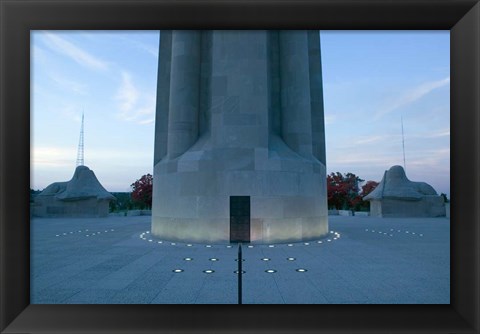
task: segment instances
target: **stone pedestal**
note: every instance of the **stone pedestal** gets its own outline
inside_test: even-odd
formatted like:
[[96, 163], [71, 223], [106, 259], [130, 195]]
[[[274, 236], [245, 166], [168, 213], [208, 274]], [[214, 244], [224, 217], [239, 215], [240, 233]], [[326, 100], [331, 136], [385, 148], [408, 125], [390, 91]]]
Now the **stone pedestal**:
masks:
[[35, 198], [34, 204], [31, 210], [33, 209], [33, 216], [38, 217], [58, 218], [73, 217], [80, 217], [84, 218], [91, 217], [107, 217], [109, 212], [109, 205], [110, 201], [115, 200], [115, 197], [105, 190], [96, 177], [93, 171], [85, 166], [78, 166], [71, 180], [66, 182], [56, 182], [48, 186], [39, 194]]
[[400, 166], [393, 166], [387, 171], [385, 171], [384, 176], [379, 184], [371, 193], [364, 197], [364, 200], [370, 201], [370, 214], [374, 217], [436, 217], [445, 216], [445, 205], [443, 197], [438, 195], [434, 189], [428, 184], [424, 182], [414, 182], [409, 180], [406, 176], [404, 169]]

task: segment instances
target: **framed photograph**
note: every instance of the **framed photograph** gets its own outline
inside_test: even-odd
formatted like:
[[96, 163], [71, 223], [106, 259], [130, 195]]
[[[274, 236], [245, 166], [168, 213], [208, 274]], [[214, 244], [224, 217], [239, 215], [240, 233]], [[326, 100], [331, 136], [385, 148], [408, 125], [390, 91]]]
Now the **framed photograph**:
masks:
[[[7, 333], [20, 332], [114, 332], [125, 330], [135, 332], [336, 332], [454, 332], [477, 333], [479, 329], [478, 253], [479, 161], [479, 132], [480, 4], [476, 1], [392, 1], [388, 2], [348, 1], [337, 3], [322, 1], [301, 2], [261, 1], [208, 1], [188, 2], [150, 1], [146, 2], [124, 1], [61, 2], [37, 1], [28, 2], [3, 0], [0, 7], [2, 20], [1, 33], [1, 161], [0, 188], [1, 250], [0, 331]], [[133, 305], [49, 305], [31, 301], [31, 263], [33, 256], [28, 199], [32, 172], [30, 163], [32, 142], [31, 131], [32, 114], [31, 65], [32, 32], [60, 30], [168, 30], [172, 29], [216, 30], [450, 30], [450, 86], [451, 170], [450, 281], [450, 304], [438, 305], [334, 305], [250, 305], [246, 306], [137, 304]], [[447, 84], [445, 80], [433, 83], [434, 88]], [[58, 46], [58, 36], [46, 36]], [[89, 58], [91, 66], [103, 65]], [[245, 201], [240, 195], [232, 201]]]

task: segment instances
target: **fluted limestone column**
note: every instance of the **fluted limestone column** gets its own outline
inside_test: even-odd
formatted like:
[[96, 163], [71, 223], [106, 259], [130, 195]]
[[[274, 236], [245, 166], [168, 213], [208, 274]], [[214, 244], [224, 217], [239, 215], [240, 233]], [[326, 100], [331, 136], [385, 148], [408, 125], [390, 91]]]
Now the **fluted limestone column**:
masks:
[[170, 81], [171, 63], [172, 41], [172, 31], [161, 31], [159, 39], [159, 53], [158, 66], [157, 83], [158, 81], [157, 90], [155, 128], [154, 164], [154, 166], [167, 155], [168, 129], [169, 104], [170, 94]]
[[310, 86], [311, 114], [312, 134], [312, 153], [322, 164], [326, 165], [325, 138], [324, 115], [323, 92], [321, 60], [320, 39], [319, 31], [307, 31], [309, 47], [308, 50], [310, 72], [309, 70]]
[[215, 145], [219, 147], [238, 147], [252, 149], [262, 147], [266, 149], [268, 145], [268, 105], [269, 101], [268, 84], [267, 31], [236, 31], [224, 30], [215, 32], [212, 39], [211, 98], [214, 105], [221, 106], [213, 111], [212, 122], [212, 135]]
[[198, 138], [199, 128], [199, 103], [200, 96], [199, 92], [200, 78], [200, 50], [201, 36], [199, 31], [172, 31], [172, 45], [169, 106], [168, 133], [168, 157], [172, 159], [176, 158], [182, 154], [192, 146]]
[[[217, 30], [200, 32], [174, 31], [162, 37], [159, 64], [157, 111], [155, 159], [151, 234], [164, 240], [215, 243], [227, 243], [235, 239], [240, 226], [242, 231], [249, 231], [249, 236], [242, 236], [243, 242], [268, 243], [313, 240], [328, 234], [326, 178], [325, 164], [314, 157], [323, 153], [321, 135], [323, 118], [320, 69], [318, 39], [313, 35], [319, 32], [295, 31], [252, 31]], [[249, 210], [242, 213], [245, 220], [240, 224], [231, 206], [231, 196], [249, 196]]]
[[308, 38], [307, 31], [281, 31], [279, 34], [281, 93], [280, 101], [281, 105], [281, 134], [284, 141], [290, 148], [299, 154], [307, 158], [311, 158], [312, 154], [312, 137], [310, 87], [310, 80], [309, 76], [310, 66], [308, 51]]

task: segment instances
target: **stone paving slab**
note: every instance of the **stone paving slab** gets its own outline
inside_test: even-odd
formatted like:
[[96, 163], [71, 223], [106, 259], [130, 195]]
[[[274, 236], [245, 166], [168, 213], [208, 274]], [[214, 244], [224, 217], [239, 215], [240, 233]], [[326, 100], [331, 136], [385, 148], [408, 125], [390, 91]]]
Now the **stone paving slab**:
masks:
[[[450, 221], [446, 218], [384, 218], [329, 216], [330, 234], [325, 238], [298, 243], [269, 245], [243, 245], [243, 303], [248, 304], [450, 304]], [[156, 239], [150, 235], [150, 216], [61, 219], [34, 218], [31, 222], [31, 304], [147, 304], [151, 303], [170, 304], [193, 303], [198, 304], [237, 304], [237, 245], [215, 245], [179, 243]]]

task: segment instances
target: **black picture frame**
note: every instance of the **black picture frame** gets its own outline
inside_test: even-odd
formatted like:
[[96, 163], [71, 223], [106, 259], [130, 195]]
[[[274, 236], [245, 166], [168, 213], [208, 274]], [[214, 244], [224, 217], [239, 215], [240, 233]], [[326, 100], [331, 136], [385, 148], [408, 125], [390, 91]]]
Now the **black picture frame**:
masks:
[[[0, 0], [0, 84], [0, 233], [0, 332], [5, 333], [111, 333], [115, 332], [142, 333], [218, 332], [239, 333], [367, 332], [426, 333], [479, 333], [479, 232], [480, 182], [479, 176], [480, 138], [480, 5], [477, 0], [317, 0], [272, 0], [268, 1], [236, 0], [184, 0], [170, 1], [100, 0], [96, 1], [56, 0]], [[451, 199], [451, 305], [277, 305], [209, 306], [181, 305], [29, 305], [30, 254], [29, 247], [30, 127], [30, 71], [29, 66], [30, 30], [46, 29], [105, 30], [154, 30], [172, 28], [189, 29], [445, 29], [451, 32]]]

